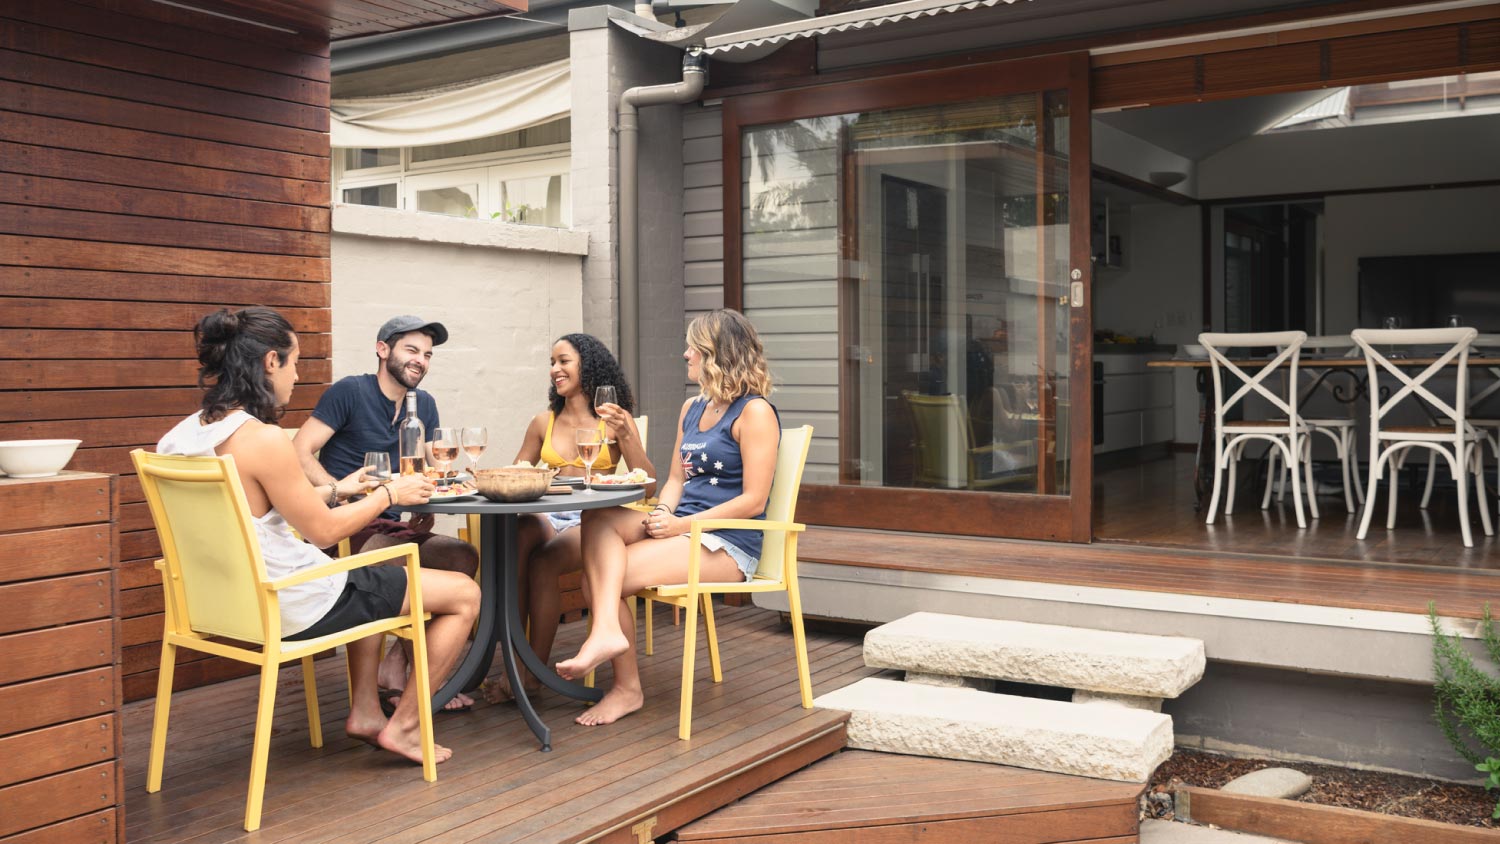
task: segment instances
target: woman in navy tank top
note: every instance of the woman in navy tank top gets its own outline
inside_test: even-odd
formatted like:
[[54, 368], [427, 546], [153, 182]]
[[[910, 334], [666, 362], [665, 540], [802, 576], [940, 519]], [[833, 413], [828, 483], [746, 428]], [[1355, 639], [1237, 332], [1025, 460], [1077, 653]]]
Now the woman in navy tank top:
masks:
[[[601, 702], [575, 719], [582, 725], [608, 724], [642, 707], [643, 697], [634, 647], [634, 625], [622, 598], [648, 586], [687, 582], [690, 523], [696, 519], [763, 519], [776, 465], [780, 431], [779, 416], [766, 397], [771, 391], [771, 379], [760, 340], [752, 324], [738, 312], [725, 309], [698, 316], [688, 326], [685, 355], [689, 379], [699, 384], [701, 394], [683, 404], [670, 476], [660, 489], [660, 503], [647, 515], [625, 508], [584, 511], [581, 540], [593, 628], [576, 657], [556, 665], [561, 677], [579, 678], [606, 661], [613, 661], [615, 683]], [[760, 555], [762, 533], [749, 530], [705, 532], [699, 562], [700, 582], [741, 582], [753, 575]]]

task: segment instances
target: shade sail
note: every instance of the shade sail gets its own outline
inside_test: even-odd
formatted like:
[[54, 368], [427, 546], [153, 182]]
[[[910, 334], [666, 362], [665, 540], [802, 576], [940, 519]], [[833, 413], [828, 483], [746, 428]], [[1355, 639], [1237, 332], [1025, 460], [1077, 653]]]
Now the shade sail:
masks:
[[334, 147], [381, 148], [446, 144], [515, 131], [566, 117], [571, 109], [569, 60], [564, 59], [469, 85], [386, 96], [339, 99], [332, 100], [331, 142]]

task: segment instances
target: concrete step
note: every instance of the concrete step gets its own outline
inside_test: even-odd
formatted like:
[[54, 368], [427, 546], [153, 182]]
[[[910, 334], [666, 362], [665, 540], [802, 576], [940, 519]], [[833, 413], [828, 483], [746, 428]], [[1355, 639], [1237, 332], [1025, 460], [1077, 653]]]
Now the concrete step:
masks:
[[1154, 768], [1170, 755], [1173, 744], [1172, 720], [1163, 714], [1130, 708], [1097, 706], [990, 693], [970, 688], [949, 688], [874, 678], [868, 678], [815, 699], [816, 706], [849, 712], [848, 739], [850, 747], [913, 755], [989, 762], [1038, 770], [1131, 782], [1146, 782]]
[[1143, 698], [1175, 698], [1201, 678], [1206, 664], [1201, 640], [919, 612], [870, 630], [863, 645], [866, 665], [932, 675], [997, 679]]

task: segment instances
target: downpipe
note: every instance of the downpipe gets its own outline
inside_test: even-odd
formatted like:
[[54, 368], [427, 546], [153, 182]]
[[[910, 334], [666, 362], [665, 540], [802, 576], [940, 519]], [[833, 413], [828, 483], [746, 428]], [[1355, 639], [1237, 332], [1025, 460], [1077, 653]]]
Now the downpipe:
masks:
[[620, 361], [630, 382], [636, 389], [640, 389], [640, 322], [639, 279], [638, 166], [639, 142], [638, 111], [640, 107], [664, 104], [682, 104], [694, 101], [702, 94], [706, 79], [706, 58], [698, 48], [690, 48], [683, 56], [683, 79], [675, 83], [629, 88], [622, 94], [618, 113], [619, 177], [619, 205], [621, 218], [619, 291]]

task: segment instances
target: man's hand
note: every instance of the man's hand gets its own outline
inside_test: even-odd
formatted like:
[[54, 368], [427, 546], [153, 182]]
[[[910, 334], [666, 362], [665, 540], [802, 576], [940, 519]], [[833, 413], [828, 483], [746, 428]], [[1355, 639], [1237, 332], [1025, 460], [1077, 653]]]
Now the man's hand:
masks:
[[435, 525], [435, 515], [428, 513], [415, 514], [412, 514], [408, 523], [411, 530], [416, 533], [430, 533]]

